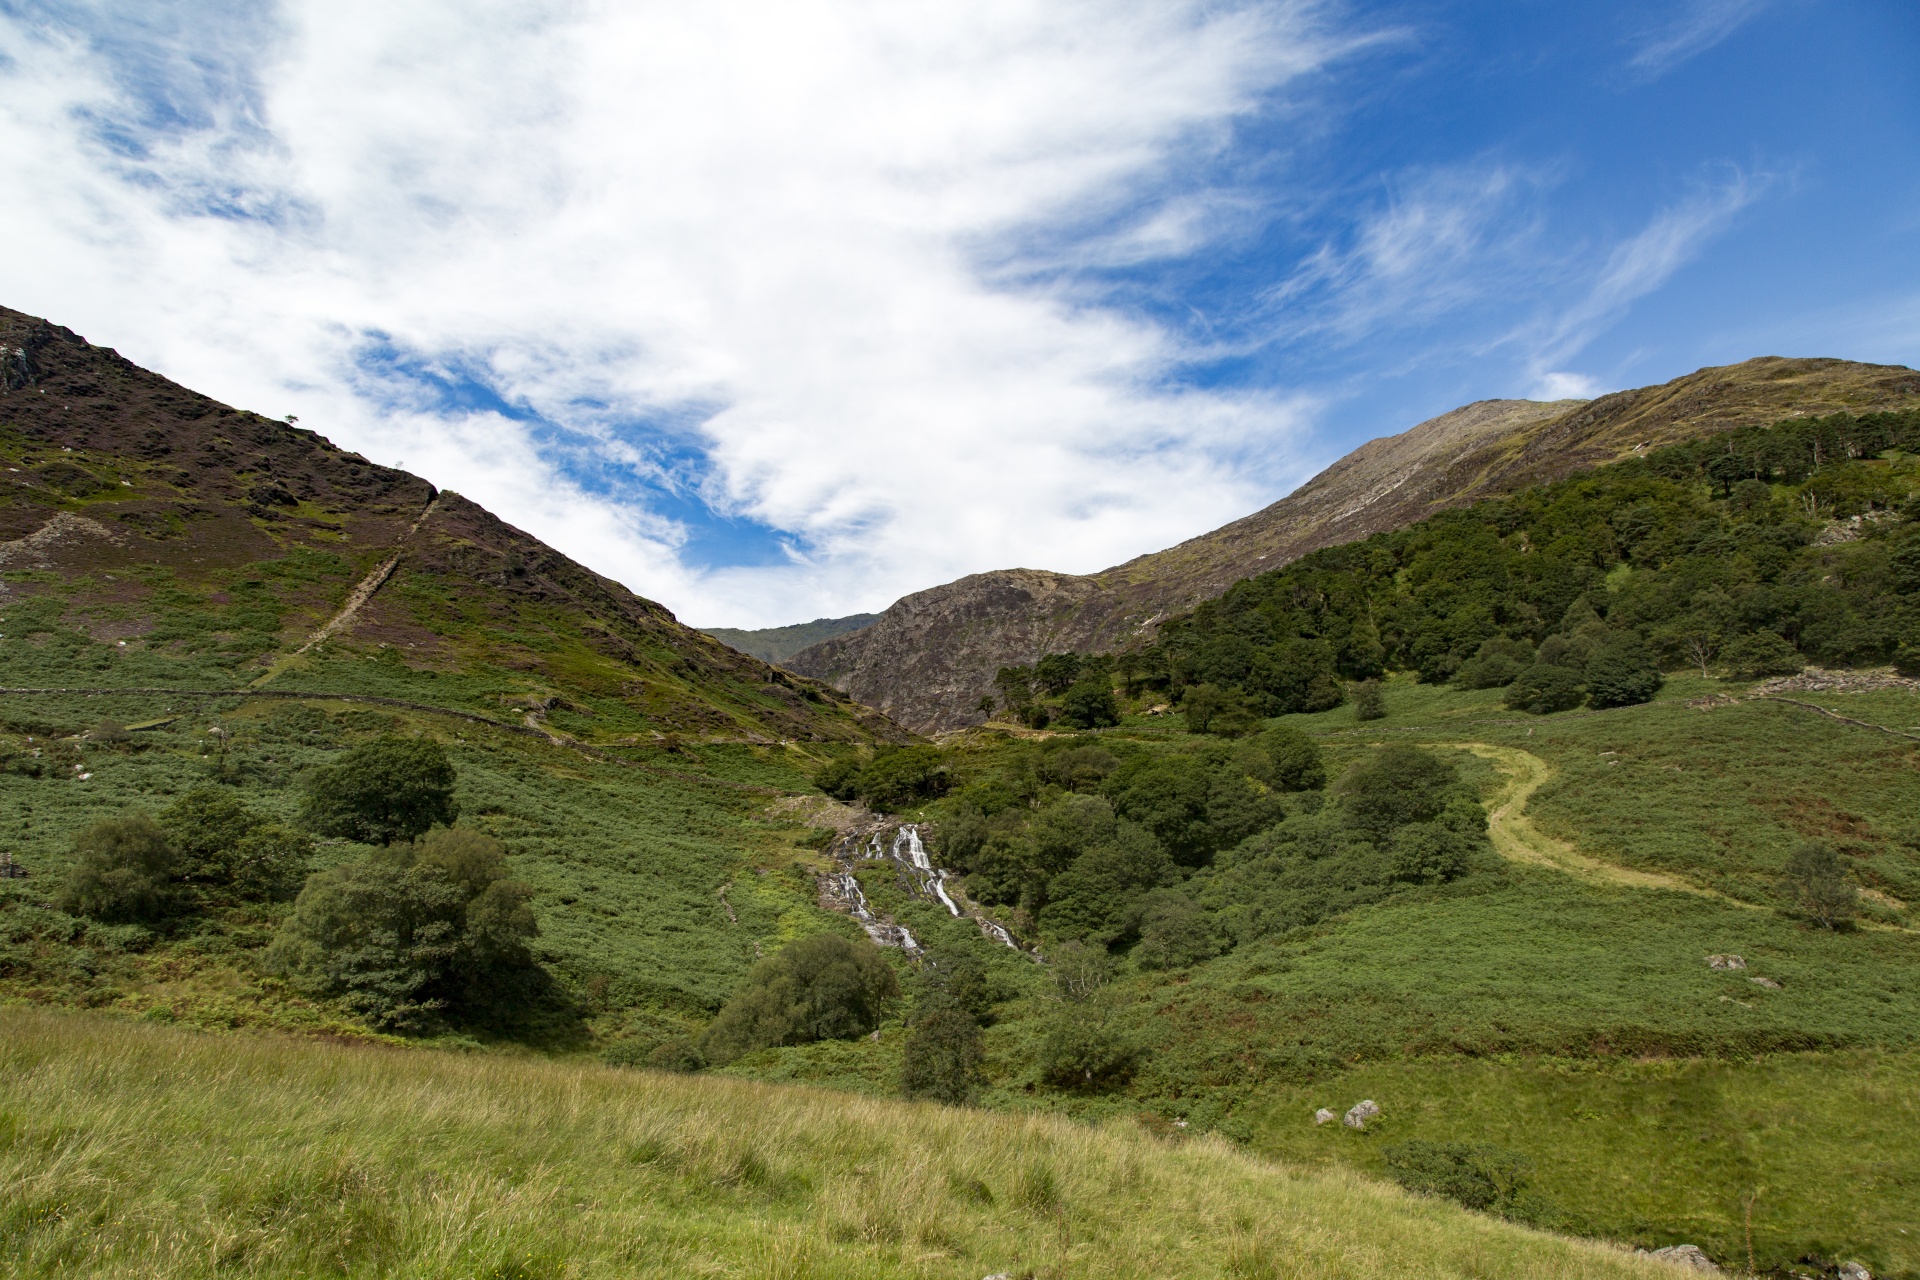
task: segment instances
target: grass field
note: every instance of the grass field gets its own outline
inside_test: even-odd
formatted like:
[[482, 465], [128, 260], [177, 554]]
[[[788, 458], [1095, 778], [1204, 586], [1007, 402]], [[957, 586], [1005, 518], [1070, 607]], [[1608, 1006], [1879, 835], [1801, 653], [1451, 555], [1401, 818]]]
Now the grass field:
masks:
[[10, 1276], [318, 1276], [546, 1278], [711, 1276], [835, 1280], [869, 1277], [1225, 1277], [1661, 1277], [1674, 1271], [1609, 1247], [1531, 1231], [1340, 1173], [1290, 1171], [1212, 1140], [1164, 1141], [1125, 1123], [1104, 1127], [877, 1101], [824, 1092], [484, 1056], [406, 1053], [277, 1039], [206, 1036], [67, 1013], [0, 1009], [0, 1267]]

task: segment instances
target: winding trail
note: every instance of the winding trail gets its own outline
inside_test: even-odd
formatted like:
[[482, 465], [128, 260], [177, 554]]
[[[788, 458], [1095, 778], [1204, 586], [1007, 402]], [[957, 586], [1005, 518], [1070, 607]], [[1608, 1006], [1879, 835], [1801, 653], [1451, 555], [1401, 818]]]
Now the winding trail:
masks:
[[1551, 867], [1590, 883], [1678, 891], [1714, 898], [1750, 909], [1763, 909], [1668, 874], [1630, 869], [1595, 859], [1577, 852], [1572, 845], [1542, 833], [1525, 813], [1527, 802], [1553, 771], [1546, 761], [1524, 750], [1481, 742], [1454, 742], [1437, 744], [1465, 750], [1492, 762], [1506, 780], [1506, 786], [1489, 811], [1489, 833], [1496, 850], [1511, 861]]

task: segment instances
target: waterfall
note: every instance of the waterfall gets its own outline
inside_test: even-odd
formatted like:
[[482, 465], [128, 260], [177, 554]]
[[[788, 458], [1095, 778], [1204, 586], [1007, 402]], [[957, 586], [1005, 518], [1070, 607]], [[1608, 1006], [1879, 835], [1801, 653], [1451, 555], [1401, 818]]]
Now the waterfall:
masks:
[[963, 909], [947, 887], [951, 872], [933, 865], [917, 824], [907, 823], [893, 829], [891, 842], [884, 838], [885, 827], [850, 835], [834, 847], [842, 869], [822, 878], [828, 895], [841, 903], [879, 946], [900, 946], [912, 955], [923, 949], [904, 924], [874, 915], [850, 865], [851, 860], [891, 860], [902, 869], [916, 894], [936, 900], [955, 918], [971, 918], [985, 935], [1012, 949], [1025, 952], [1006, 928], [974, 908]]

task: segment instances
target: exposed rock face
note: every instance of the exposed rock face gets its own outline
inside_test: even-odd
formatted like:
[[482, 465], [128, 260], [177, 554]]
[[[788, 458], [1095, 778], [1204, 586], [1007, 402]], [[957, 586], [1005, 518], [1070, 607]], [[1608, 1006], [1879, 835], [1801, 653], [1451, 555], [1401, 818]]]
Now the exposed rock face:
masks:
[[1711, 1274], [1721, 1274], [1721, 1269], [1697, 1246], [1690, 1244], [1681, 1244], [1649, 1251], [1648, 1256], [1674, 1264], [1682, 1269]]
[[1920, 373], [1907, 367], [1869, 365], [1839, 360], [1766, 358], [1706, 369], [1659, 386], [1619, 392], [1588, 402], [1480, 401], [1358, 448], [1283, 500], [1203, 536], [1088, 577], [1023, 569], [983, 573], [904, 597], [869, 626], [797, 652], [783, 664], [799, 673], [826, 680], [917, 731], [935, 731], [981, 721], [977, 706], [1000, 666], [1034, 661], [1049, 651], [1111, 651], [1236, 582], [1324, 547], [1366, 538], [1448, 509], [1689, 438], [1794, 415], [1906, 407], [1920, 402]]
[[1366, 1121], [1380, 1114], [1380, 1108], [1375, 1101], [1368, 1099], [1356, 1104], [1343, 1116], [1343, 1125], [1356, 1129], [1365, 1129]]

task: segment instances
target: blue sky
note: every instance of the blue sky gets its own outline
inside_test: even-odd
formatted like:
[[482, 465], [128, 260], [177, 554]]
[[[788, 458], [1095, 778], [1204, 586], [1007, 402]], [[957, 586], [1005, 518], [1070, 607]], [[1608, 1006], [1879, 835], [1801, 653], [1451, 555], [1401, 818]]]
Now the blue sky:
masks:
[[1478, 398], [1588, 396], [1767, 353], [1916, 364], [1920, 340], [1920, 7], [1895, 0], [1690, 0], [1582, 6], [1533, 2], [1351, 4], [978, 0], [974, 3], [720, 0], [697, 7], [562, 0], [0, 2], [0, 236], [35, 249], [0, 259], [0, 303], [49, 316], [205, 392], [304, 424], [461, 492], [698, 623], [753, 626], [866, 610], [965, 573], [1016, 565], [1089, 572], [1197, 534], [1272, 502], [1351, 447]]

